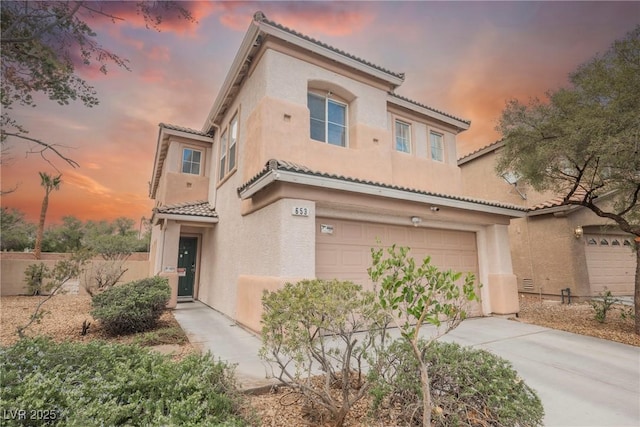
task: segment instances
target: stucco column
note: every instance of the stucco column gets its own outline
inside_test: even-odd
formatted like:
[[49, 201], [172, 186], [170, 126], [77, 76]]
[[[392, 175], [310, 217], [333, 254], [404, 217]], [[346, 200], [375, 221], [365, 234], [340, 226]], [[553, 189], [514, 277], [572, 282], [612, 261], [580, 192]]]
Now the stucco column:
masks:
[[161, 237], [163, 243], [161, 250], [159, 250], [161, 269], [158, 276], [167, 277], [171, 290], [171, 297], [167, 307], [174, 309], [177, 303], [178, 287], [178, 283], [177, 264], [179, 247], [180, 229], [180, 225], [174, 221], [168, 220], [163, 227]]
[[507, 225], [495, 224], [486, 227], [485, 232], [487, 256], [486, 258], [487, 268], [487, 282], [488, 292], [490, 300], [490, 309], [492, 313], [499, 314], [511, 314], [519, 312], [519, 304], [517, 286], [517, 277], [513, 274]]

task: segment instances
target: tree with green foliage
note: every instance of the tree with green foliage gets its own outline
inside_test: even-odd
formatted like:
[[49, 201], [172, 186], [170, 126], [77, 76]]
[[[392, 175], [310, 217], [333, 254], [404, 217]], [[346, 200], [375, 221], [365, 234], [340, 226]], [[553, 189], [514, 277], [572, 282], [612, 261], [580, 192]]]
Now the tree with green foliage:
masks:
[[84, 226], [81, 220], [73, 216], [64, 216], [62, 219], [62, 224], [47, 229], [44, 233], [42, 247], [43, 252], [60, 252], [58, 253], [74, 252], [79, 250], [83, 247]]
[[[621, 230], [636, 236], [636, 243], [640, 237], [640, 100], [640, 25], [623, 38], [615, 42], [605, 53], [597, 55], [569, 75], [571, 86], [548, 92], [546, 102], [535, 99], [526, 104], [513, 100], [509, 101], [499, 120], [497, 128], [503, 136], [504, 146], [497, 165], [497, 172], [501, 175], [511, 171], [521, 176], [521, 180], [539, 191], [550, 190], [563, 196], [565, 204], [586, 207], [599, 216], [617, 224]], [[637, 262], [635, 284], [635, 332], [640, 335], [640, 252], [636, 245]]]
[[[368, 270], [369, 276], [377, 288], [377, 303], [381, 309], [387, 312], [399, 330], [403, 339], [410, 345], [419, 367], [422, 399], [422, 426], [431, 426], [432, 398], [429, 373], [425, 353], [436, 339], [457, 327], [466, 317], [466, 306], [468, 302], [479, 299], [475, 293], [475, 276], [470, 273], [466, 275], [462, 284], [458, 285], [462, 275], [451, 270], [441, 271], [431, 263], [431, 259], [427, 256], [419, 266], [412, 257], [408, 256], [409, 248], [393, 246], [387, 249], [385, 258], [383, 248], [372, 249], [372, 265]], [[430, 325], [436, 328], [431, 337], [422, 346], [420, 334], [423, 325]]]
[[58, 144], [28, 135], [28, 131], [12, 116], [12, 110], [15, 105], [36, 107], [35, 95], [40, 94], [61, 105], [66, 105], [73, 101], [80, 101], [87, 107], [93, 107], [99, 103], [96, 90], [79, 75], [78, 70], [87, 67], [96, 67], [105, 75], [109, 65], [129, 70], [128, 61], [100, 44], [96, 33], [89, 25], [97, 19], [107, 19], [113, 22], [124, 21], [118, 15], [128, 10], [143, 17], [147, 28], [152, 28], [159, 31], [163, 20], [170, 17], [178, 17], [190, 22], [194, 20], [186, 4], [174, 1], [147, 1], [125, 2], [91, 1], [23, 1], [4, 1], [0, 13], [1, 74], [0, 101], [2, 109], [0, 124], [0, 141], [3, 145], [8, 138], [14, 138], [39, 148], [30, 148], [26, 153], [38, 153], [46, 159], [46, 153], [53, 153], [72, 167], [77, 167], [79, 163], [64, 155], [58, 148]]
[[0, 250], [7, 251], [22, 251], [28, 248], [32, 248], [34, 243], [36, 226], [26, 221], [24, 213], [14, 208], [10, 209], [6, 207], [2, 207], [0, 221]]
[[[367, 361], [370, 370], [379, 368], [376, 357], [381, 352], [377, 349], [385, 343], [387, 319], [374, 303], [375, 296], [370, 292], [363, 291], [361, 286], [351, 282], [334, 280], [303, 280], [293, 284], [288, 282], [282, 289], [272, 292], [265, 291], [263, 296], [262, 339], [261, 357], [277, 366], [279, 371], [274, 373], [275, 377], [328, 413], [334, 426], [342, 426], [349, 411], [367, 393], [369, 386], [367, 376], [362, 374]], [[322, 412], [316, 409], [309, 414], [318, 421], [322, 418]], [[314, 381], [314, 376], [320, 376], [322, 381]]]
[[42, 202], [34, 249], [34, 254], [36, 259], [41, 259], [41, 249], [47, 210], [48, 210], [49, 196], [51, 192], [60, 188], [61, 182], [61, 175], [55, 176], [55, 177], [43, 172], [38, 172], [41, 179], [41, 185], [45, 190], [45, 194]]

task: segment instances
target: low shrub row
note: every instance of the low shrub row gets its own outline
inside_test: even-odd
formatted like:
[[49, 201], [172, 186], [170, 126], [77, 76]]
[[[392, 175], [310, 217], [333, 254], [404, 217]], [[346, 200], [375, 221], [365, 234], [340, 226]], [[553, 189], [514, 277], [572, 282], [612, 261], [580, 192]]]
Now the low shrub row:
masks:
[[199, 426], [206, 425], [239, 426], [248, 424], [241, 414], [241, 398], [237, 391], [232, 369], [222, 362], [216, 362], [209, 356], [189, 356], [178, 362], [136, 346], [104, 343], [99, 341], [88, 343], [67, 343], [57, 344], [47, 339], [21, 339], [14, 347], [0, 348], [0, 359], [2, 382], [0, 393], [3, 409], [3, 426], [39, 425], [91, 426], [154, 425]]

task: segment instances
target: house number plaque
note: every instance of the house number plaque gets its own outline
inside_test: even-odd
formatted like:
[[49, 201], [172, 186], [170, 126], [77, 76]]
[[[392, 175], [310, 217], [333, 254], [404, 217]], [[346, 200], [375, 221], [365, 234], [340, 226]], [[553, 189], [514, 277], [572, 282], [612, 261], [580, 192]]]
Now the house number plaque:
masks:
[[292, 215], [295, 216], [302, 216], [306, 217], [309, 216], [310, 210], [308, 207], [293, 207], [292, 210]]

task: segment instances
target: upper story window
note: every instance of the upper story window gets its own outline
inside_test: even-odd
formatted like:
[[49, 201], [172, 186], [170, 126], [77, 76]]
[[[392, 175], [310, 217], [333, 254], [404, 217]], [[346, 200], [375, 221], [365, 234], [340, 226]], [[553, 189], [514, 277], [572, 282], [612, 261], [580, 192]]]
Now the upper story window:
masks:
[[347, 105], [328, 97], [309, 92], [308, 95], [308, 107], [310, 111], [310, 138], [316, 140], [338, 146], [346, 147], [347, 143]]
[[182, 165], [182, 173], [198, 175], [200, 174], [200, 169], [202, 156], [202, 152], [200, 151], [189, 148], [183, 148]]
[[431, 158], [437, 161], [444, 162], [444, 138], [443, 134], [431, 131], [430, 134], [430, 144]]
[[396, 150], [401, 152], [410, 153], [411, 151], [411, 125], [407, 123], [400, 120], [395, 120], [395, 146]]
[[239, 129], [238, 122], [238, 115], [236, 114], [230, 121], [228, 126], [221, 135], [220, 140], [219, 175], [219, 180], [221, 181], [235, 169], [237, 162], [237, 150]]
[[220, 145], [220, 154], [219, 175], [219, 179], [222, 180], [226, 173], [227, 146], [227, 138], [228, 140], [227, 129], [221, 134]]
[[235, 168], [236, 162], [236, 151], [238, 135], [238, 124], [237, 115], [230, 121], [229, 132], [229, 140], [228, 163], [228, 167], [227, 172], [231, 171]]

